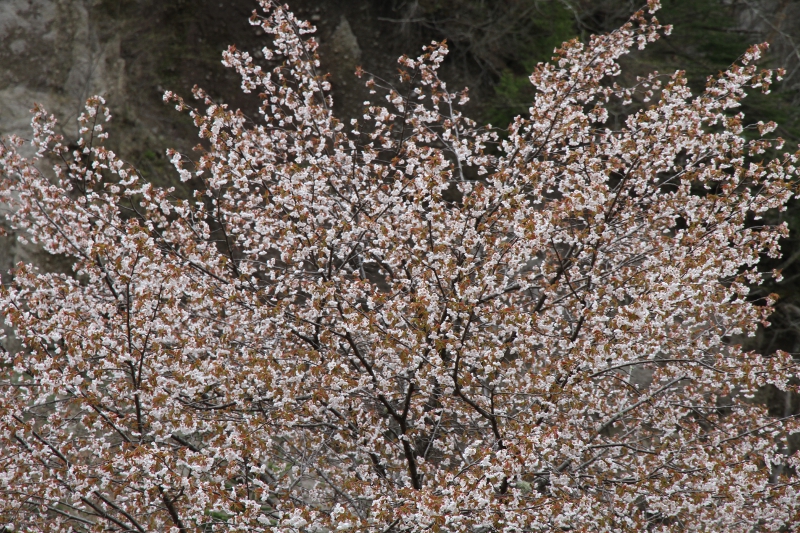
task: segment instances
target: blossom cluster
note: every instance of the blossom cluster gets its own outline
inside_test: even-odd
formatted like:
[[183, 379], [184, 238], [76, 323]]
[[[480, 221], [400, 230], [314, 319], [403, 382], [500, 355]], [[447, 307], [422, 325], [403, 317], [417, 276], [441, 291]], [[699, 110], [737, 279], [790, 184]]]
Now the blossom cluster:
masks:
[[[778, 257], [787, 226], [763, 223], [766, 214], [783, 209], [797, 190], [798, 154], [784, 153], [769, 124], [750, 128], [737, 108], [749, 88], [767, 91], [775, 74], [754, 66], [765, 47], [755, 46], [695, 95], [681, 72], [646, 76], [633, 88], [614, 84], [620, 57], [670, 31], [655, 19], [656, 1], [612, 34], [567, 42], [529, 77], [537, 92], [527, 115], [516, 118], [503, 135], [463, 116], [466, 92], [452, 92], [437, 74], [448, 48], [433, 42], [418, 58], [402, 57], [397, 87], [366, 81], [385, 100], [365, 103], [363, 117], [346, 124], [333, 116], [329, 85], [319, 68], [312, 26], [269, 0], [261, 0], [262, 12], [250, 19], [271, 37], [260, 66], [248, 53], [229, 48], [223, 61], [241, 75], [243, 91], [258, 93], [260, 114], [255, 121], [195, 90], [201, 109], [168, 92], [164, 98], [192, 116], [204, 144], [198, 160], [171, 150], [171, 163], [196, 192], [188, 199], [152, 185], [103, 144], [109, 113], [100, 97], [88, 100], [76, 149], [69, 148], [44, 109], [34, 109], [34, 156], [21, 156], [22, 138], [10, 137], [0, 145], [0, 198], [19, 237], [69, 260], [73, 271], [55, 274], [21, 262], [0, 286], [0, 312], [23, 349], [0, 355], [0, 529], [36, 532], [321, 532], [780, 531], [800, 524], [796, 457], [783, 454], [788, 434], [798, 431], [796, 419], [773, 419], [751, 396], [768, 383], [788, 391], [797, 366], [788, 353], [749, 353], [735, 342], [767, 321], [774, 297], [756, 301], [749, 290], [762, 282], [761, 257]], [[609, 125], [609, 106], [634, 108], [616, 130]]]

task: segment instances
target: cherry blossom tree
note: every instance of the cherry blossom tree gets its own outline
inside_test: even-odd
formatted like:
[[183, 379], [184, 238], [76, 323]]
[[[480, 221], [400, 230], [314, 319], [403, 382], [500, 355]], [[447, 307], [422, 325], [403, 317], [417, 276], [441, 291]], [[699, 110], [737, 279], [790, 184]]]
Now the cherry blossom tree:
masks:
[[[29, 242], [72, 262], [72, 273], [51, 273], [21, 262], [3, 281], [0, 309], [23, 349], [3, 353], [0, 404], [0, 528], [34, 532], [320, 532], [785, 531], [800, 524], [796, 457], [780, 453], [797, 420], [770, 418], [752, 395], [767, 383], [788, 391], [797, 366], [788, 353], [750, 353], [736, 343], [767, 320], [774, 297], [756, 301], [748, 292], [770, 273], [758, 270], [761, 257], [777, 257], [786, 227], [765, 222], [797, 192], [798, 154], [782, 153], [781, 141], [767, 138], [774, 124], [747, 125], [736, 109], [749, 87], [767, 91], [774, 75], [753, 65], [765, 47], [756, 45], [694, 95], [681, 72], [643, 77], [634, 88], [615, 85], [621, 56], [669, 31], [654, 18], [655, 1], [614, 33], [566, 43], [530, 76], [537, 93], [529, 111], [500, 136], [461, 114], [467, 93], [452, 93], [436, 73], [448, 50], [435, 42], [417, 59], [403, 57], [397, 86], [369, 79], [378, 103], [366, 103], [363, 118], [346, 123], [334, 117], [311, 26], [268, 0], [251, 20], [271, 36], [260, 67], [248, 53], [229, 48], [223, 61], [241, 75], [243, 91], [259, 93], [260, 115], [254, 120], [195, 91], [203, 110], [168, 92], [164, 98], [192, 115], [204, 144], [196, 160], [171, 150], [173, 166], [197, 191], [187, 200], [153, 186], [103, 144], [109, 113], [100, 97], [88, 100], [76, 150], [55, 133], [55, 118], [35, 108], [32, 158], [21, 155], [22, 139], [10, 136], [0, 147], [1, 192], [11, 227]], [[610, 127], [608, 105], [635, 107], [617, 130]]]

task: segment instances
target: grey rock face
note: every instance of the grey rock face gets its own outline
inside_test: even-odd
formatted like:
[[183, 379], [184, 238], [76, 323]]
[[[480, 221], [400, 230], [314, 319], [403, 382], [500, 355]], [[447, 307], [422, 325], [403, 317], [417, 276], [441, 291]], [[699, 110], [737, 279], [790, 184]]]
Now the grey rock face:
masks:
[[338, 63], [353, 65], [354, 68], [360, 60], [362, 52], [358, 44], [357, 39], [347, 19], [341, 15], [339, 24], [331, 36], [331, 50], [335, 55]]
[[74, 134], [75, 128], [74, 119], [80, 112], [86, 98], [93, 94], [101, 94], [111, 100], [120, 100], [124, 97], [125, 81], [125, 65], [120, 56], [119, 37], [103, 27], [106, 36], [101, 36], [99, 30], [92, 22], [91, 12], [94, 2], [87, 0], [3, 0], [0, 4], [0, 136], [12, 133], [27, 135], [30, 121], [29, 110], [36, 101], [61, 118], [64, 132]]

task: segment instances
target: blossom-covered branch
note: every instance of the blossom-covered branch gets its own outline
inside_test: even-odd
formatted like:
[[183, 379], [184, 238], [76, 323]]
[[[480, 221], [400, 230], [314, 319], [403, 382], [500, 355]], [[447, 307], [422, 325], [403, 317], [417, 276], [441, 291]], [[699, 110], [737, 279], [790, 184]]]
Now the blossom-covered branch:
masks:
[[[631, 88], [615, 85], [619, 57], [669, 31], [655, 20], [656, 1], [612, 34], [568, 42], [530, 76], [537, 93], [527, 116], [517, 117], [504, 136], [463, 116], [467, 94], [452, 92], [437, 74], [448, 48], [433, 42], [419, 58], [402, 57], [397, 87], [370, 78], [366, 84], [386, 99], [366, 105], [363, 118], [346, 124], [334, 117], [311, 26], [267, 0], [250, 21], [272, 36], [261, 66], [247, 53], [230, 48], [223, 61], [242, 76], [242, 90], [260, 95], [260, 117], [254, 122], [196, 89], [202, 110], [169, 92], [165, 98], [193, 117], [205, 147], [198, 160], [169, 152], [180, 177], [195, 187], [190, 200], [153, 186], [102, 144], [109, 113], [99, 96], [87, 101], [77, 150], [68, 149], [45, 110], [34, 110], [34, 157], [20, 156], [21, 138], [6, 138], [0, 148], [0, 189], [11, 226], [25, 239], [72, 261], [72, 274], [50, 273], [22, 263], [3, 281], [0, 310], [24, 349], [3, 355], [0, 403], [0, 526], [34, 532], [367, 531], [375, 533], [437, 531], [777, 531], [798, 524], [797, 458], [779, 454], [788, 433], [798, 431], [795, 418], [773, 419], [750, 397], [767, 383], [786, 389], [797, 368], [789, 353], [749, 353], [731, 341], [765, 323], [773, 299], [752, 302], [748, 290], [761, 282], [760, 257], [777, 257], [786, 226], [756, 223], [770, 211], [782, 209], [797, 190], [798, 154], [780, 153], [782, 141], [766, 138], [775, 125], [760, 123], [758, 139], [744, 137], [745, 117], [735, 110], [750, 88], [767, 91], [774, 75], [755, 66], [764, 46], [755, 46], [695, 96], [681, 73], [648, 76]], [[641, 104], [616, 131], [607, 122], [610, 101]], [[41, 169], [55, 160], [54, 176]]]

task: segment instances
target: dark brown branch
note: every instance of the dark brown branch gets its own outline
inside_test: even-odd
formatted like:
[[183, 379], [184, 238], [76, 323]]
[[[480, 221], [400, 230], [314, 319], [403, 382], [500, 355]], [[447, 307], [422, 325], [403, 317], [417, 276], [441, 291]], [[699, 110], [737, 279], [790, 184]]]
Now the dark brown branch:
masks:
[[158, 490], [162, 497], [162, 500], [172, 520], [174, 525], [178, 528], [181, 533], [186, 533], [187, 531], [186, 527], [182, 522], [178, 513], [174, 505], [174, 500], [170, 500], [164, 490], [159, 485]]

